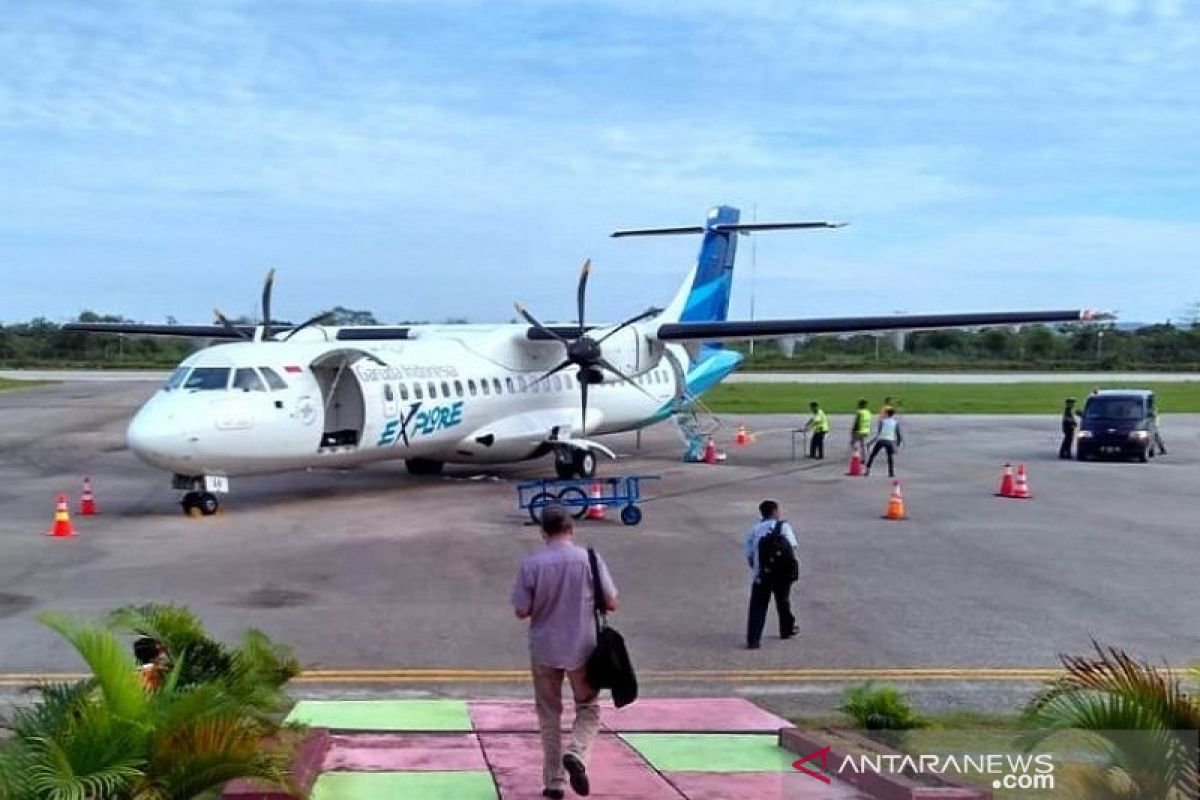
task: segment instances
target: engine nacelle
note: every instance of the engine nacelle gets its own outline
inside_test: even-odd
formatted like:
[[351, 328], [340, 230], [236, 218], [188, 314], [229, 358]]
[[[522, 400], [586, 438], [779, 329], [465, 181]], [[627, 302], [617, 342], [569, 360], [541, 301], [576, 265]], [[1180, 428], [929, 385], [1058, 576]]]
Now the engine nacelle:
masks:
[[[626, 375], [633, 376], [656, 367], [663, 358], [665, 345], [649, 336], [649, 331], [636, 325], [632, 325], [617, 333], [603, 343], [602, 348], [603, 357], [611, 364]], [[604, 336], [604, 330], [593, 331], [591, 335], [598, 339]], [[613, 376], [606, 374], [605, 381], [620, 380]]]

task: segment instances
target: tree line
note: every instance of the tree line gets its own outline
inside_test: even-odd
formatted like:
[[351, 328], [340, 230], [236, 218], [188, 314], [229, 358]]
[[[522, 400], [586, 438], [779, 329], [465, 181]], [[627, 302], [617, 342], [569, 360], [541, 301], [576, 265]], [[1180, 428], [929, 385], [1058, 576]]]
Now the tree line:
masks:
[[[918, 331], [900, 335], [889, 334], [807, 338], [797, 342], [790, 355], [775, 342], [760, 342], [753, 347], [736, 345], [750, 356], [748, 367], [762, 369], [899, 369], [906, 368], [1081, 369], [1200, 369], [1200, 323], [1188, 324], [1156, 324], [1129, 330], [1106, 324], [1063, 326], [1030, 325], [1021, 327], [973, 330]], [[170, 367], [207, 342], [183, 339], [69, 332], [50, 320], [39, 318], [26, 322], [0, 326], [0, 365], [11, 367], [44, 366]], [[338, 307], [330, 310], [330, 324], [347, 325], [379, 324], [372, 312]], [[124, 317], [85, 311], [76, 319], [82, 322], [131, 322]]]

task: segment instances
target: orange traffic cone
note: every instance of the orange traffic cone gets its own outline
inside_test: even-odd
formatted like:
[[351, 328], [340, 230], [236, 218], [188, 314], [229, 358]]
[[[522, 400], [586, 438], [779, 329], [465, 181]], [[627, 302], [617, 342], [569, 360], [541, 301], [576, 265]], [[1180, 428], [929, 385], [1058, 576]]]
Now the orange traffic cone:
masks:
[[852, 454], [846, 475], [852, 477], [859, 477], [864, 475], [864, 467], [862, 459], [858, 451], [854, 450]]
[[599, 502], [603, 497], [601, 484], [598, 482], [593, 482], [590, 488], [589, 497], [591, 501], [587, 507], [586, 518], [590, 520], [601, 520], [605, 519], [605, 507], [603, 503]]
[[900, 489], [899, 481], [893, 481], [893, 487], [888, 504], [884, 519], [891, 520], [902, 520], [907, 518], [904, 499]]
[[1014, 497], [1014, 477], [1012, 465], [1006, 462], [999, 489], [996, 493], [996, 496], [1007, 498]]
[[69, 506], [68, 496], [64, 493], [57, 496], [55, 513], [53, 523], [51, 528], [47, 533], [48, 536], [63, 538], [75, 536], [76, 532], [73, 527], [70, 518], [68, 504]]
[[749, 441], [749, 435], [744, 425], [739, 425], [735, 437], [735, 444], [739, 446], [745, 446]]
[[1031, 499], [1031, 493], [1029, 487], [1025, 468], [1024, 464], [1018, 464], [1016, 472], [1012, 494], [1007, 496], [1017, 499]]
[[80, 499], [80, 506], [79, 513], [84, 516], [90, 516], [98, 514], [91, 478], [86, 475], [83, 479], [83, 484]]
[[714, 439], [710, 435], [706, 442], [703, 453], [703, 461], [707, 464], [715, 464], [717, 461], [717, 451]]

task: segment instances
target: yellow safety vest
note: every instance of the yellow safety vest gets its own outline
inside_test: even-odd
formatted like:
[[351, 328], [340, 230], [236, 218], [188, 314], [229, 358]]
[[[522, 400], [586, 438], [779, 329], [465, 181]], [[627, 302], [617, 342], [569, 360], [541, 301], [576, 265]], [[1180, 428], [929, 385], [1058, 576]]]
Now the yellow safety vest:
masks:
[[826, 412], [822, 409], [818, 409], [813, 415], [812, 422], [812, 428], [814, 432], [823, 433], [827, 433], [830, 428]]
[[870, 434], [873, 416], [869, 409], [860, 409], [856, 411], [855, 422], [855, 433], [862, 436], [867, 436]]

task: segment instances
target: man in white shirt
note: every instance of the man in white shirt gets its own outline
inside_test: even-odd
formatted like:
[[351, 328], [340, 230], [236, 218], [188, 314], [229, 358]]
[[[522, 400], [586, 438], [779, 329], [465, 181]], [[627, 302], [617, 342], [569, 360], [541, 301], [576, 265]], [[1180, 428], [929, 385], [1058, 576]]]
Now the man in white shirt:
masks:
[[[765, 499], [759, 506], [761, 520], [751, 528], [746, 537], [743, 550], [752, 574], [747, 629], [747, 649], [759, 649], [770, 601], [774, 598], [779, 619], [780, 639], [789, 639], [798, 635], [799, 629], [790, 606], [790, 592], [798, 559], [796, 555], [797, 538], [790, 524], [780, 519], [779, 503]], [[782, 536], [781, 550], [785, 548], [783, 561], [792, 560], [791, 569], [762, 564], [760, 558], [764, 536]]]
[[882, 451], [886, 452], [889, 476], [895, 478], [895, 453], [904, 441], [900, 428], [899, 421], [895, 416], [895, 408], [887, 407], [883, 416], [879, 422], [875, 442], [866, 465], [864, 474], [869, 475], [871, 467], [876, 456]]

